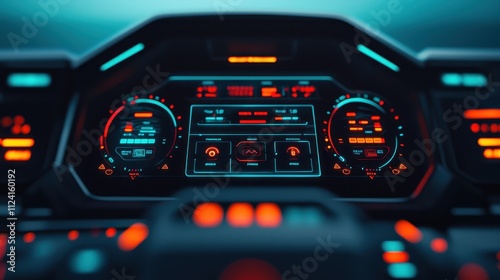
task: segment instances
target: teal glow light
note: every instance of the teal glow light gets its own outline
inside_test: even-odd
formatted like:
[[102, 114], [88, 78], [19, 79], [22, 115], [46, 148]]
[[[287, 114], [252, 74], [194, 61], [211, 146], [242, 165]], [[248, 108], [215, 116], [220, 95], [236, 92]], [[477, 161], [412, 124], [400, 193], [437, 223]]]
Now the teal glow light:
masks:
[[46, 87], [50, 86], [51, 82], [51, 76], [46, 73], [11, 73], [7, 79], [7, 83], [9, 87]]
[[463, 78], [462, 82], [465, 87], [485, 87], [488, 83], [487, 79], [484, 75], [475, 73], [470, 73], [466, 74], [463, 74]]
[[112, 67], [129, 58], [134, 55], [143, 50], [145, 46], [141, 43], [138, 44], [125, 51], [107, 62], [103, 64], [100, 68], [101, 71], [105, 71]]
[[400, 241], [395, 241], [387, 240], [389, 241], [384, 241], [381, 245], [383, 251], [388, 252], [400, 252], [405, 250], [405, 248], [404, 244]]
[[74, 254], [70, 260], [70, 267], [73, 272], [77, 274], [89, 274], [98, 272], [102, 268], [104, 264], [104, 258], [102, 252], [92, 249], [85, 249], [87, 250], [82, 250]]
[[383, 65], [396, 72], [399, 72], [400, 68], [395, 64], [380, 55], [372, 50], [363, 45], [359, 44], [358, 46], [357, 44], [357, 50], [369, 57], [382, 64]]
[[477, 73], [466, 73], [462, 74], [456, 73], [446, 73], [441, 76], [441, 81], [445, 86], [456, 87], [483, 87], [487, 86], [488, 82], [487, 78], [483, 74]]
[[412, 278], [416, 277], [417, 273], [417, 268], [411, 263], [396, 263], [394, 264], [390, 264], [388, 267], [388, 274], [393, 278], [405, 279]]
[[443, 84], [447, 86], [461, 86], [462, 84], [462, 77], [460, 74], [456, 73], [445, 73], [447, 74], [443, 74], [441, 78]]
[[285, 224], [292, 226], [317, 226], [321, 225], [321, 224], [324, 219], [323, 213], [315, 207], [301, 207], [291, 206], [286, 208], [283, 212], [283, 216]]

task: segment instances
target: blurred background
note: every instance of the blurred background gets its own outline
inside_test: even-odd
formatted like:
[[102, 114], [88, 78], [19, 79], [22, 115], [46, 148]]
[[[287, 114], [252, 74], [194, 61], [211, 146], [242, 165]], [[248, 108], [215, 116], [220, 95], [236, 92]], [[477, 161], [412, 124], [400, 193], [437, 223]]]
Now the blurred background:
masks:
[[[438, 1], [392, 0], [363, 1], [355, 0], [350, 1], [338, 0], [292, 1], [244, 0], [192, 0], [176, 1], [172, 0], [112, 1], [86, 0], [88, 1], [61, 0], [58, 11], [51, 12], [46, 24], [38, 28], [39, 35], [19, 44], [17, 51], [33, 50], [44, 48], [58, 49], [69, 52], [72, 56], [80, 57], [92, 51], [116, 36], [143, 22], [160, 15], [169, 15], [218, 13], [222, 18], [224, 14], [253, 12], [258, 13], [288, 12], [296, 14], [313, 15], [338, 15], [346, 17], [369, 29], [376, 30], [407, 47], [409, 51], [418, 53], [428, 48], [500, 48], [499, 24], [500, 1], [472, 0], [453, 1], [449, 0]], [[15, 51], [11, 42], [14, 35], [10, 33], [21, 36], [27, 18], [31, 22], [37, 19], [37, 12], [47, 9], [51, 0], [31, 0], [27, 1], [3, 1], [0, 13], [0, 50]]]

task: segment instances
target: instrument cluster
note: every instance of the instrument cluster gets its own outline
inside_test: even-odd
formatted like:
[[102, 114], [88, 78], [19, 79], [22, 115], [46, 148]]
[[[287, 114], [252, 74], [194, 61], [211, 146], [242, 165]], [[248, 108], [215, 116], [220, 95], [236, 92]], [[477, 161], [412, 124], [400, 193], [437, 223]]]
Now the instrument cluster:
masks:
[[139, 93], [122, 95], [116, 92], [84, 99], [82, 111], [87, 113], [79, 124], [74, 143], [76, 149], [83, 140], [90, 137], [96, 145], [81, 162], [71, 167], [72, 173], [80, 187], [89, 195], [103, 199], [122, 197], [145, 198], [166, 198], [174, 191], [189, 186], [224, 181], [225, 186], [274, 185], [288, 186], [301, 185], [320, 186], [346, 198], [403, 200], [418, 195], [431, 171], [431, 160], [425, 156], [418, 158], [412, 152], [418, 148], [412, 140], [425, 133], [413, 110], [402, 97], [389, 98], [382, 94], [347, 89], [329, 76], [172, 76], [156, 89]]

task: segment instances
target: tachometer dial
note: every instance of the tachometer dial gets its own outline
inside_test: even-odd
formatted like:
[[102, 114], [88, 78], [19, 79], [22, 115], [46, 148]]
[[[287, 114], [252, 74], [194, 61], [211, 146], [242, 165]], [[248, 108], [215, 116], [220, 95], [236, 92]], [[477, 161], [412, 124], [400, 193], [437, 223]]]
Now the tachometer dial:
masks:
[[176, 144], [178, 126], [174, 115], [172, 111], [173, 106], [168, 106], [158, 97], [151, 96], [147, 98], [132, 97], [123, 102], [122, 106], [114, 110], [110, 111], [111, 115], [105, 126], [103, 134], [100, 139], [100, 149], [105, 161], [101, 168], [106, 175], [127, 176], [133, 179], [142, 174], [147, 175], [159, 170], [169, 170], [168, 160], [173, 149], [176, 148]]
[[391, 169], [394, 174], [399, 173], [404, 166], [397, 165], [394, 160], [401, 152], [401, 147], [405, 147], [402, 139], [403, 133], [403, 127], [399, 123], [399, 117], [396, 113], [394, 108], [389, 107], [387, 102], [381, 98], [372, 94], [364, 93], [352, 93], [340, 96], [332, 107], [331, 111], [328, 111], [329, 119], [325, 123], [325, 141], [327, 150], [331, 152], [335, 158], [333, 169], [338, 171], [347, 176], [354, 175], [366, 175], [372, 179], [382, 171], [387, 168]]

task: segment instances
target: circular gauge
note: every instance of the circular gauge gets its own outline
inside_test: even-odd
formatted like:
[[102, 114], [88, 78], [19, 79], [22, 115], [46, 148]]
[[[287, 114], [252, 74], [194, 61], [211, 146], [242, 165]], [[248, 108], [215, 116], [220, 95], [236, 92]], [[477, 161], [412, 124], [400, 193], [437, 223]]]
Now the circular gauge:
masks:
[[329, 113], [329, 120], [325, 122], [326, 126], [324, 130], [327, 148], [335, 157], [334, 169], [340, 171], [345, 175], [358, 174], [364, 174], [373, 179], [377, 174], [385, 168], [394, 169], [393, 173], [399, 172], [399, 166], [390, 166], [398, 153], [399, 148], [405, 146], [402, 142], [402, 127], [399, 123], [399, 117], [393, 108], [387, 106], [387, 102], [377, 96], [366, 93], [355, 93], [339, 96]]
[[123, 102], [122, 106], [113, 111], [110, 111], [111, 115], [105, 126], [101, 141], [100, 149], [105, 161], [110, 168], [102, 168], [108, 176], [112, 174], [117, 175], [122, 174], [134, 179], [142, 173], [147, 173], [152, 170], [164, 169], [168, 169], [168, 165], [165, 162], [174, 148], [177, 135], [177, 126], [176, 119], [170, 108], [162, 102], [165, 100], [156, 97], [150, 96], [150, 98], [130, 98]]

